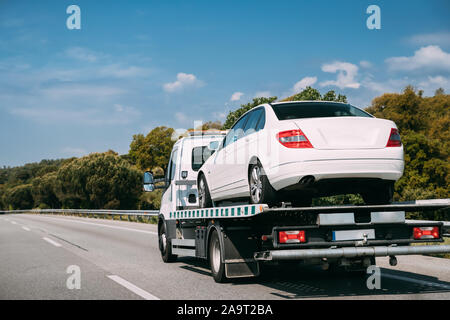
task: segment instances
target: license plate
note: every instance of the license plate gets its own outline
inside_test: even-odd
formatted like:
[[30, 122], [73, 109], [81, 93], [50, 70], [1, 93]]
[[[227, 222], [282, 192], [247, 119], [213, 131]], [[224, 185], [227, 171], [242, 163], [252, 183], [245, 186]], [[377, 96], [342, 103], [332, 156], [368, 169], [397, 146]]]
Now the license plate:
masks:
[[365, 234], [367, 235], [367, 239], [375, 239], [375, 230], [373, 229], [366, 229], [364, 230], [347, 230], [333, 231], [333, 241], [337, 241], [356, 240], [363, 240]]

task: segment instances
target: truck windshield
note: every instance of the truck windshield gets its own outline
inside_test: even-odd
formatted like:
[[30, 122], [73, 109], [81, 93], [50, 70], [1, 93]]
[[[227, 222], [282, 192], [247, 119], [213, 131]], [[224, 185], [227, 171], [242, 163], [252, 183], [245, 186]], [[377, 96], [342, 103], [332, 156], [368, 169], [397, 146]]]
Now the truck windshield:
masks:
[[291, 103], [271, 105], [276, 115], [279, 120], [284, 120], [306, 118], [337, 117], [374, 117], [364, 111], [348, 104], [324, 102], [303, 102], [299, 103]]

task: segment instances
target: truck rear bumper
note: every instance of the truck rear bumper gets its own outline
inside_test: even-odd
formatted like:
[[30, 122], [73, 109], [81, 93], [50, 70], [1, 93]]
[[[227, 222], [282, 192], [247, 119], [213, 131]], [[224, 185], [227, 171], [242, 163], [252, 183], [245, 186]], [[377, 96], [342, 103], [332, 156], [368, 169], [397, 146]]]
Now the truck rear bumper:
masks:
[[256, 252], [254, 256], [255, 260], [260, 261], [294, 260], [304, 260], [318, 258], [347, 258], [370, 257], [378, 257], [404, 255], [427, 254], [450, 253], [450, 245], [425, 245], [421, 246], [385, 246], [363, 247], [350, 247], [330, 249], [299, 249], [273, 250], [258, 252]]

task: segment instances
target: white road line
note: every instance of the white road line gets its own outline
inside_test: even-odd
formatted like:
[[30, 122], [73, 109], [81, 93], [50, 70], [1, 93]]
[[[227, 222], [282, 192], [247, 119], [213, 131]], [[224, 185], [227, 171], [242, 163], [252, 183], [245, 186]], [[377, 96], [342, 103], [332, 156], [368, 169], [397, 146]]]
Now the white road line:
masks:
[[160, 300], [160, 299], [144, 290], [127, 281], [120, 277], [116, 275], [109, 275], [108, 278], [112, 280], [131, 291], [146, 300]]
[[30, 229], [28, 227], [22, 226], [22, 229], [26, 231], [30, 231]]
[[17, 222], [13, 221], [10, 222], [15, 225], [17, 224]]
[[416, 279], [406, 277], [402, 276], [387, 274], [382, 274], [382, 277], [387, 278], [409, 282], [421, 285], [427, 286], [438, 287], [443, 289], [450, 290], [450, 286], [448, 285], [427, 281]]
[[61, 218], [45, 217], [47, 219], [52, 219], [62, 221], [68, 221], [83, 224], [93, 225], [98, 226], [116, 229], [124, 230], [142, 233], [156, 235], [159, 233], [150, 231], [136, 229], [124, 227], [114, 226], [104, 224], [94, 223], [82, 221]]
[[51, 239], [46, 237], [43, 237], [42, 239], [57, 247], [61, 247], [62, 245]]

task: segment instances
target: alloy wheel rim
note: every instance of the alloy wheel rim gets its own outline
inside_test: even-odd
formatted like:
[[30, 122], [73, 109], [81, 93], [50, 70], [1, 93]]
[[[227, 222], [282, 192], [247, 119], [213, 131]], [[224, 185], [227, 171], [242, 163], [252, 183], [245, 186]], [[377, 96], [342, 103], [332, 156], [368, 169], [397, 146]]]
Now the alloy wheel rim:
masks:
[[205, 197], [205, 189], [204, 180], [202, 179], [200, 180], [199, 191], [199, 203], [202, 208], [204, 207]]
[[251, 172], [250, 183], [250, 189], [252, 199], [254, 203], [259, 203], [262, 193], [262, 191], [261, 170], [259, 166], [254, 166]]

